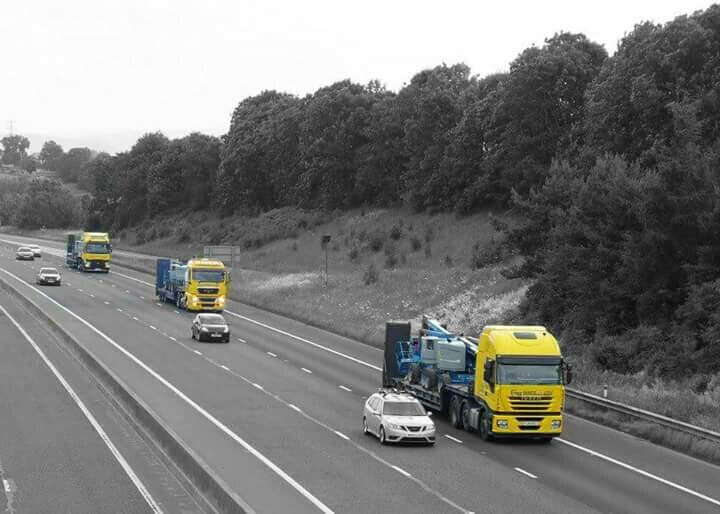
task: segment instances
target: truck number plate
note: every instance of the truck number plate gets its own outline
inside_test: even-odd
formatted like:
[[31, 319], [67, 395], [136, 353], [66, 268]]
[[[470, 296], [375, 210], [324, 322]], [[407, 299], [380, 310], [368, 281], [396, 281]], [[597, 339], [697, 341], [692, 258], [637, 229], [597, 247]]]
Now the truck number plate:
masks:
[[539, 427], [539, 423], [534, 421], [519, 421], [518, 424], [519, 426], [528, 427]]

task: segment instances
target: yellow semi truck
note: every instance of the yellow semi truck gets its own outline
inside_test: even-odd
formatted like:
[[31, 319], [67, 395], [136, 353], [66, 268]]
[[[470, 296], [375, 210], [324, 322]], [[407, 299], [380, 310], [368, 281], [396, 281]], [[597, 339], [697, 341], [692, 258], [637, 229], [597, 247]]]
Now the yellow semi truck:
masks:
[[447, 414], [453, 426], [478, 433], [485, 440], [501, 437], [535, 438], [546, 442], [561, 434], [564, 426], [563, 412], [565, 397], [565, 385], [571, 381], [571, 370], [563, 358], [557, 340], [543, 326], [486, 326], [476, 342], [461, 335], [453, 334], [437, 321], [423, 315], [422, 327], [418, 336], [410, 336], [410, 323], [387, 323], [383, 375], [383, 386], [399, 389], [414, 395], [429, 408]]
[[112, 249], [109, 234], [104, 232], [84, 232], [80, 234], [68, 234], [67, 238], [66, 253], [66, 263], [68, 267], [75, 268], [81, 271], [99, 271], [109, 273], [112, 256]]
[[200, 311], [223, 312], [229, 292], [230, 280], [229, 274], [222, 261], [204, 258], [192, 259], [185, 262], [167, 258], [161, 258], [156, 260], [156, 294], [161, 301], [173, 303], [179, 308], [191, 311]]

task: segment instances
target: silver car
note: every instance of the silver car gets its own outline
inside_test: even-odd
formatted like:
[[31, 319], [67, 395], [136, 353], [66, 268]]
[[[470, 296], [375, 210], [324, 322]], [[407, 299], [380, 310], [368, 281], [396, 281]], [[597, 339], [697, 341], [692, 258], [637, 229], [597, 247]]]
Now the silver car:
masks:
[[365, 401], [363, 416], [363, 433], [372, 434], [379, 438], [381, 444], [394, 443], [417, 443], [433, 445], [435, 441], [435, 426], [430, 417], [431, 413], [427, 412], [419, 401], [411, 395], [392, 391], [381, 390], [372, 395]]

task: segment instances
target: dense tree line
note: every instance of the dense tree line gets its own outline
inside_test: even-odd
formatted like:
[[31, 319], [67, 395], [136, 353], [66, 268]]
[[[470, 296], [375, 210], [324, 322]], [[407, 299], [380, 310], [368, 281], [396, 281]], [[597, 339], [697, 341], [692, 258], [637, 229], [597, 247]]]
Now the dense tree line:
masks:
[[581, 34], [562, 33], [522, 52], [504, 73], [478, 78], [464, 64], [442, 65], [419, 72], [396, 94], [376, 82], [364, 85], [342, 80], [304, 97], [269, 90], [241, 101], [234, 111], [228, 133], [222, 140], [198, 134], [171, 141], [160, 134], [145, 134], [129, 152], [95, 158], [83, 169], [95, 192], [89, 219], [92, 226], [122, 228], [168, 209], [218, 209], [225, 213], [253, 213], [288, 205], [327, 209], [396, 205], [429, 212], [452, 211], [462, 214], [488, 208], [512, 208], [518, 215], [505, 230], [508, 246], [523, 256], [523, 265], [507, 272], [535, 280], [521, 311], [525, 320], [547, 324], [588, 350], [600, 365], [625, 372], [646, 369], [671, 376], [720, 372], [720, 315], [720, 176], [720, 6], [713, 6], [704, 11], [678, 18], [665, 25], [639, 24], [623, 40], [613, 56]]
[[0, 180], [0, 223], [4, 225], [14, 225], [25, 229], [52, 228], [74, 228], [82, 225], [87, 207], [85, 199], [75, 196], [65, 188], [58, 180], [31, 179], [21, 176], [2, 176]]

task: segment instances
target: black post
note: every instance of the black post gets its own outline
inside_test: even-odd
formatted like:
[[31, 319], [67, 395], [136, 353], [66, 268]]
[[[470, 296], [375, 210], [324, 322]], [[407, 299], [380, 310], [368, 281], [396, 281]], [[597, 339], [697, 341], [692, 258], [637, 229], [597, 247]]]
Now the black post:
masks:
[[325, 288], [328, 284], [328, 244], [331, 239], [331, 235], [323, 235], [321, 239], [321, 246], [325, 252]]

